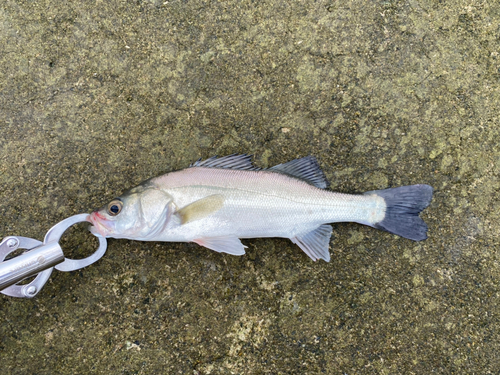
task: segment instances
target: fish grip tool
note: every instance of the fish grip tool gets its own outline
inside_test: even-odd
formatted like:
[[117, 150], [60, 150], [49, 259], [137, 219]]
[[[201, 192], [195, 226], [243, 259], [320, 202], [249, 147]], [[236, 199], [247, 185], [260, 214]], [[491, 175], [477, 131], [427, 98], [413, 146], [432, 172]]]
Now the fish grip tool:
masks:
[[[70, 217], [53, 226], [46, 234], [43, 242], [31, 238], [16, 236], [5, 237], [0, 243], [0, 292], [8, 296], [26, 298], [32, 298], [39, 292], [48, 280], [54, 268], [60, 271], [68, 272], [83, 268], [99, 260], [105, 253], [107, 245], [106, 239], [98, 235], [99, 247], [93, 254], [86, 258], [77, 260], [65, 258], [63, 251], [59, 244], [62, 234], [70, 227], [78, 223], [88, 221], [89, 214], [78, 214]], [[19, 249], [26, 249], [25, 253], [5, 261], [6, 256]], [[17, 285], [21, 280], [37, 275], [30, 283], [23, 285]]]

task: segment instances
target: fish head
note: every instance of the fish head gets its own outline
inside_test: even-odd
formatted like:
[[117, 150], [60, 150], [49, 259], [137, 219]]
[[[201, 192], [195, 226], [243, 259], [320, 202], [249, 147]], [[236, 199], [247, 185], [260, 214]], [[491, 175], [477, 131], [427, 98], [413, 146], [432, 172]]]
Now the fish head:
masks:
[[90, 214], [89, 220], [93, 225], [89, 230], [94, 234], [99, 236], [117, 238], [124, 238], [136, 240], [151, 240], [167, 225], [170, 219], [173, 209], [172, 197], [168, 194], [154, 187], [149, 187], [139, 186], [130, 190], [121, 196], [112, 200], [107, 204], [96, 210]]

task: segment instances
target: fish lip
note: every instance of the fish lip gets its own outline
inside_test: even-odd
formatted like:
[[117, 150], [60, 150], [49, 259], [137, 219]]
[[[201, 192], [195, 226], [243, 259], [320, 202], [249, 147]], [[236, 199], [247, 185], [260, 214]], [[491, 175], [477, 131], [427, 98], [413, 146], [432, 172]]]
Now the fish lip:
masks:
[[87, 221], [89, 221], [92, 225], [94, 225], [89, 228], [92, 233], [97, 234], [103, 237], [105, 237], [110, 233], [110, 229], [105, 224], [110, 222], [109, 221], [97, 211], [94, 211], [88, 216]]

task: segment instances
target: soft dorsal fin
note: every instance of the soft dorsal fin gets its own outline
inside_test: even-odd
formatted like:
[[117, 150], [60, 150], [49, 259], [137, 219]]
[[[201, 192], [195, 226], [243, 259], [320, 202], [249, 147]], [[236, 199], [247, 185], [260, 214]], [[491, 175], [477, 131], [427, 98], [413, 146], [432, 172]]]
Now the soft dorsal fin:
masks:
[[300, 158], [288, 162], [274, 166], [268, 169], [270, 171], [282, 173], [294, 177], [298, 178], [306, 182], [319, 188], [324, 188], [328, 187], [328, 182], [315, 157], [311, 156]]
[[219, 158], [216, 156], [212, 157], [208, 159], [202, 161], [201, 158], [189, 166], [192, 167], [219, 168], [229, 169], [246, 170], [260, 170], [260, 168], [254, 166], [251, 161], [252, 155], [242, 154], [234, 154]]
[[198, 200], [184, 207], [175, 213], [180, 219], [182, 224], [186, 224], [186, 223], [201, 219], [208, 216], [213, 213], [218, 211], [223, 207], [224, 199], [223, 195], [215, 194], [206, 197]]
[[292, 238], [291, 237], [291, 241], [296, 244], [314, 261], [321, 259], [325, 260], [326, 262], [330, 262], [329, 245], [332, 232], [332, 226], [324, 224], [312, 231], [303, 235], [299, 235]]

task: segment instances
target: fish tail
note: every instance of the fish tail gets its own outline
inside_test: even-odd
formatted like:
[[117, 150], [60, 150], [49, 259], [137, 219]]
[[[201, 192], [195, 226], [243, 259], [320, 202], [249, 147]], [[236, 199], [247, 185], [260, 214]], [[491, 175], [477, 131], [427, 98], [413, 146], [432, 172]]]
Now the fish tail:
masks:
[[370, 225], [376, 228], [416, 241], [420, 241], [427, 238], [427, 232], [428, 228], [425, 222], [419, 217], [419, 213], [427, 207], [430, 203], [432, 198], [433, 190], [431, 186], [423, 184], [406, 186], [366, 192], [365, 195], [376, 195], [384, 199], [386, 206], [384, 218], [380, 221]]

